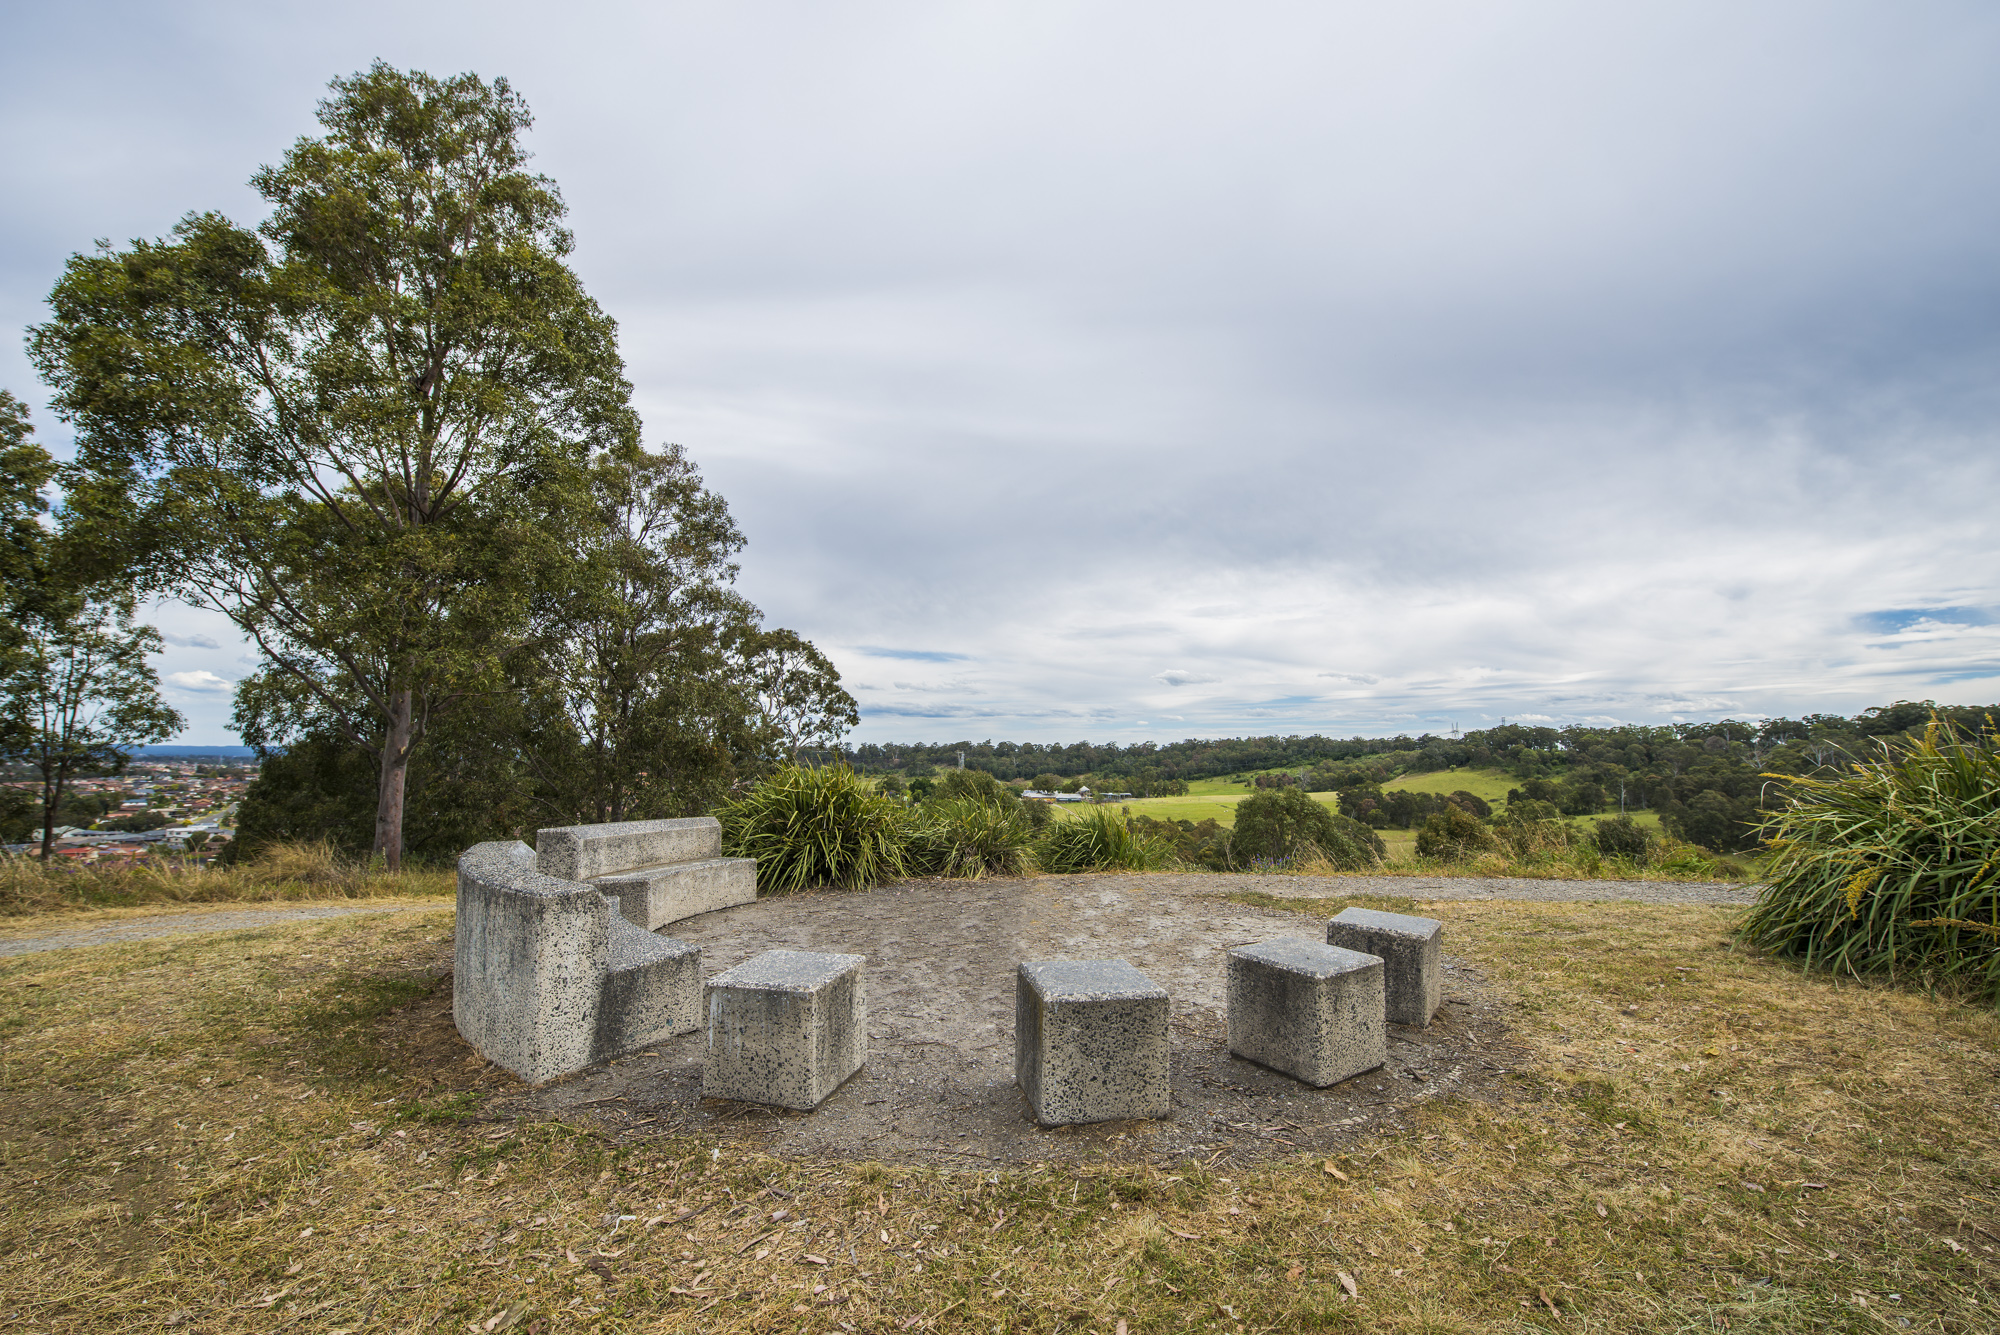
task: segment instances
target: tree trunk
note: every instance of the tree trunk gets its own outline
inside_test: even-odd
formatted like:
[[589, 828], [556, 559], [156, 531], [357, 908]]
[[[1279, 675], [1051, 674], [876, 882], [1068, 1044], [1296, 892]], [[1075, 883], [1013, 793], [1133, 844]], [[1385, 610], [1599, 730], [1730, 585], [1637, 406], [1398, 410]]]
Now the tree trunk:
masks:
[[409, 759], [412, 723], [413, 691], [406, 689], [394, 693], [382, 750], [374, 852], [382, 856], [386, 870], [400, 871], [407, 768]]
[[41, 853], [41, 859], [45, 864], [51, 859], [54, 837], [53, 832], [62, 784], [60, 775], [51, 783], [45, 779], [44, 798], [44, 823]]

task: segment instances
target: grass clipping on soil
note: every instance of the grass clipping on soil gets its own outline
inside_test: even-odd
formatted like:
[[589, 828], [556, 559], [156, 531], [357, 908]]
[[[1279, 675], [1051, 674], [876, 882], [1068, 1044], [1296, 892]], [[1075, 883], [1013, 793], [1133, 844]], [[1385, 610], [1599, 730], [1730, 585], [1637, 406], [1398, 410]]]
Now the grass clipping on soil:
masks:
[[[1451, 948], [1510, 999], [1517, 1025], [1513, 1078], [1495, 1101], [1442, 1100], [1333, 1157], [1271, 1163], [933, 1169], [771, 1159], [695, 1138], [652, 1136], [612, 1104], [576, 1121], [506, 1121], [506, 1079], [464, 1048], [449, 1020], [450, 910], [340, 919], [24, 956], [0, 962], [0, 1250], [0, 1311], [16, 1331], [982, 1331], [1808, 1331], [1991, 1331], [1999, 1321], [2000, 1161], [1993, 1134], [2000, 1020], [1951, 1001], [1813, 976], [1728, 948], [1736, 918], [1716, 907], [1433, 903]], [[1293, 901], [1310, 922], [1328, 905]]]

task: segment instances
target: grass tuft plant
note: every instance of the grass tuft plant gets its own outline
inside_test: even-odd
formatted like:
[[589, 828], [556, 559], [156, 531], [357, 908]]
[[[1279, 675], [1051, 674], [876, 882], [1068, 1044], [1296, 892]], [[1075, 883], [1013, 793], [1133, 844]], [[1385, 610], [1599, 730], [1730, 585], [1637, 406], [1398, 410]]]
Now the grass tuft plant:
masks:
[[919, 809], [909, 833], [905, 859], [912, 874], [975, 879], [990, 875], [1020, 875], [1032, 868], [1033, 819], [1020, 803], [989, 802], [973, 797], [932, 798]]
[[1135, 827], [1122, 812], [1102, 806], [1087, 808], [1071, 817], [1051, 823], [1036, 847], [1036, 855], [1044, 871], [1064, 874], [1103, 870], [1151, 871], [1164, 867], [1172, 860], [1173, 851], [1168, 844]]
[[1743, 927], [1744, 938], [1760, 947], [1820, 967], [1856, 975], [1881, 974], [1965, 988], [1989, 1001], [2000, 1002], [2000, 734], [1991, 722], [1975, 737], [1936, 719], [1921, 736], [1838, 779], [1793, 778], [1787, 806], [1767, 824], [1772, 848], [1766, 887]]
[[906, 868], [903, 846], [909, 816], [899, 802], [876, 794], [846, 766], [809, 767], [785, 766], [760, 782], [745, 795], [715, 812], [722, 825], [725, 853], [757, 859], [756, 878], [760, 893], [784, 894], [822, 884], [854, 890], [902, 876]]

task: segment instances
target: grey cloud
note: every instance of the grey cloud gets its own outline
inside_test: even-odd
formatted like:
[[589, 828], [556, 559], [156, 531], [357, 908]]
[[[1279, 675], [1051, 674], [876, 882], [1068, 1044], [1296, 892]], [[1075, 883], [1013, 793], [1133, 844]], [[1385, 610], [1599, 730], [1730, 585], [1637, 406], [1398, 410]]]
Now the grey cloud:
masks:
[[[2000, 353], [2000, 165], [1984, 138], [2000, 107], [2000, 13], [1985, 5], [1729, 7], [1713, 1], [1646, 9], [1547, 3], [1409, 11], [1360, 4], [1232, 10], [1221, 59], [1213, 15], [1191, 6], [1015, 6], [1002, 22], [967, 9], [701, 10], [606, 7], [553, 30], [516, 4], [469, 28], [453, 5], [298, 13], [254, 24], [135, 6], [126, 25], [48, 6], [9, 32], [0, 104], [23, 204], [0, 214], [0, 314], [28, 323], [64, 254], [99, 236], [157, 235], [193, 207], [256, 216], [243, 179], [305, 131], [324, 80], [382, 53], [397, 63], [507, 73], [538, 112], [534, 148], [571, 203], [579, 272], [619, 324], [649, 439], [684, 441], [748, 533], [742, 590], [852, 671], [874, 660], [953, 663], [951, 706], [864, 698], [862, 736], [893, 739], [926, 717], [1034, 739], [1090, 727], [1127, 739], [1171, 701], [1190, 730], [1392, 730], [1436, 715], [1629, 719], [1854, 708], [1903, 694], [2000, 699], [1995, 655], [1956, 610], [2000, 607], [1995, 355]], [[0, 383], [29, 384], [16, 344], [0, 342]]]
[[184, 635], [168, 632], [161, 632], [161, 639], [170, 646], [215, 649], [221, 648], [219, 643], [209, 636], [197, 634], [191, 635]]

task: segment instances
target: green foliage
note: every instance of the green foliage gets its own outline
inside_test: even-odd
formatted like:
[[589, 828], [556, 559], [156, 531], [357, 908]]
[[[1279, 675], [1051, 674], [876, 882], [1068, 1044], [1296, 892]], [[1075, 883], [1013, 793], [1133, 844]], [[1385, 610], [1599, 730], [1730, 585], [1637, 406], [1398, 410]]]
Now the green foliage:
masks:
[[1170, 850], [1174, 860], [1187, 866], [1216, 871], [1232, 870], [1230, 851], [1232, 831], [1212, 817], [1196, 822], [1185, 820], [1165, 820], [1142, 814], [1131, 817], [1131, 824], [1136, 832], [1165, 844]]
[[1772, 855], [1765, 886], [1743, 929], [1746, 939], [1763, 948], [1844, 973], [1917, 977], [1960, 985], [2000, 1002], [2000, 784], [2000, 737], [1989, 718], [1976, 734], [1936, 720], [1912, 743], [1893, 749], [1837, 778], [1797, 780], [1782, 811], [1768, 825]]
[[1748, 851], [1758, 844], [1760, 812], [1751, 801], [1712, 789], [1695, 794], [1686, 802], [1664, 806], [1661, 812], [1661, 826], [1679, 839], [1722, 853]]
[[1455, 861], [1495, 847], [1495, 840], [1490, 831], [1468, 812], [1458, 806], [1449, 804], [1428, 817], [1416, 840], [1416, 851], [1420, 857]]
[[908, 830], [905, 857], [912, 874], [976, 879], [989, 875], [1020, 875], [1032, 866], [1033, 821], [1019, 802], [986, 802], [973, 797], [931, 796], [915, 814], [913, 826]]
[[1174, 854], [1173, 845], [1149, 831], [1158, 822], [1131, 820], [1112, 807], [1089, 807], [1073, 816], [1053, 821], [1038, 841], [1034, 852], [1043, 870], [1056, 873], [1073, 873], [1102, 870], [1156, 870], [1166, 865]]
[[590, 515], [581, 466], [591, 453], [638, 437], [613, 326], [564, 262], [572, 245], [554, 183], [527, 170], [528, 108], [503, 80], [441, 79], [380, 65], [335, 83], [319, 110], [323, 136], [303, 139], [252, 180], [272, 211], [255, 231], [213, 213], [190, 213], [168, 239], [72, 257], [50, 296], [52, 319], [31, 332], [31, 354], [76, 432], [77, 461], [64, 480], [78, 542], [144, 561], [144, 585], [223, 612], [257, 640], [271, 672], [318, 699], [349, 738], [381, 758], [376, 847], [398, 864], [408, 760], [431, 722], [501, 689], [532, 648], [531, 604], [570, 573], [561, 541]]
[[1244, 799], [1238, 806], [1230, 850], [1231, 860], [1241, 865], [1260, 859], [1272, 862], [1288, 861], [1317, 852], [1339, 869], [1351, 870], [1373, 865], [1386, 852], [1380, 838], [1364, 826], [1338, 814], [1296, 785], [1263, 789]]
[[716, 813], [722, 825], [725, 851], [732, 856], [756, 858], [758, 890], [770, 893], [786, 893], [821, 884], [856, 889], [905, 875], [904, 842], [908, 817], [901, 806], [870, 791], [848, 766], [783, 767], [766, 777], [742, 797], [721, 807]]
[[1651, 832], [1623, 814], [1615, 817], [1595, 821], [1592, 837], [1600, 854], [1608, 858], [1623, 858], [1637, 865], [1644, 865], [1651, 840]]

